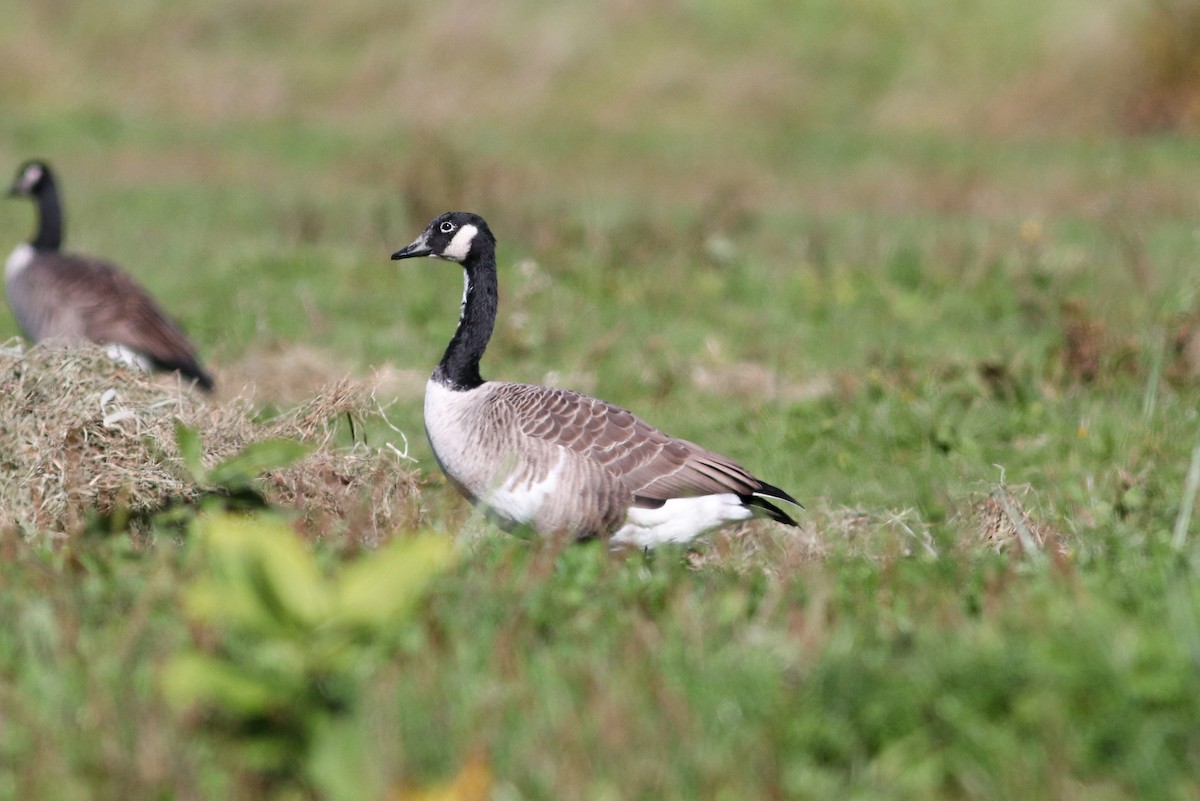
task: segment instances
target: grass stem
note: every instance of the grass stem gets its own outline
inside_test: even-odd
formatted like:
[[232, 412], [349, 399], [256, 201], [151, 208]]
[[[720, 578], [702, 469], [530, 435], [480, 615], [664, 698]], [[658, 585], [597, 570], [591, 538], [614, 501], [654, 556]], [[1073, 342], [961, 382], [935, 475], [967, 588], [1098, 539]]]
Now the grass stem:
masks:
[[1172, 545], [1175, 550], [1181, 550], [1185, 543], [1197, 492], [1200, 488], [1200, 438], [1193, 449], [1188, 469], [1185, 477], [1183, 495], [1181, 500], [1180, 509], [1175, 522], [1172, 540]]
[[1142, 420], [1147, 423], [1152, 420], [1158, 397], [1158, 392], [1166, 350], [1166, 337], [1160, 330], [1155, 338], [1154, 349], [1152, 354], [1149, 374], [1143, 395], [1142, 412]]

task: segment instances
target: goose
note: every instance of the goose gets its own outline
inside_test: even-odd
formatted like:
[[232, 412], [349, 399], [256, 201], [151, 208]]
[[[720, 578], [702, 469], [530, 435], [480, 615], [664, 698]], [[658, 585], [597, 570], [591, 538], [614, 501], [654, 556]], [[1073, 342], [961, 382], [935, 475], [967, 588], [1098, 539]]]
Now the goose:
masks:
[[650, 548], [667, 543], [684, 543], [713, 528], [759, 515], [794, 527], [798, 523], [774, 503], [780, 501], [801, 507], [790, 494], [755, 477], [736, 462], [688, 441], [669, 436], [628, 411], [598, 399], [564, 389], [482, 379], [478, 367], [494, 328], [498, 305], [496, 240], [484, 219], [470, 212], [452, 212], [436, 217], [413, 242], [390, 256], [394, 261], [427, 256], [460, 264], [466, 280], [457, 328], [425, 388], [424, 411], [426, 432], [438, 465], [458, 491], [507, 531], [525, 526], [544, 538], [607, 539], [611, 545]]
[[195, 350], [178, 326], [166, 315], [139, 284], [112, 264], [94, 257], [60, 251], [63, 239], [63, 214], [54, 173], [45, 161], [31, 160], [21, 166], [8, 192], [9, 196], [32, 198], [38, 209], [38, 228], [32, 241], [16, 246], [5, 263], [6, 297], [20, 328], [31, 341], [65, 344], [89, 341], [105, 346], [114, 358], [144, 370], [177, 371], [206, 391], [213, 390], [213, 379], [198, 363]]

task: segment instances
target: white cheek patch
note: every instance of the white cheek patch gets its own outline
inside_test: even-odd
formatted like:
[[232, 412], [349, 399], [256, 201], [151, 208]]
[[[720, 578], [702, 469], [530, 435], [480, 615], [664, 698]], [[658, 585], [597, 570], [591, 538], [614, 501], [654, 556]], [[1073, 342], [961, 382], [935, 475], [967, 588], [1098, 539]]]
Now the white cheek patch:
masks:
[[468, 224], [461, 227], [441, 254], [443, 258], [460, 262], [465, 261], [469, 253], [472, 242], [478, 232], [478, 227]]
[[22, 189], [28, 192], [42, 179], [43, 171], [41, 167], [37, 165], [33, 165], [24, 173], [22, 184]]

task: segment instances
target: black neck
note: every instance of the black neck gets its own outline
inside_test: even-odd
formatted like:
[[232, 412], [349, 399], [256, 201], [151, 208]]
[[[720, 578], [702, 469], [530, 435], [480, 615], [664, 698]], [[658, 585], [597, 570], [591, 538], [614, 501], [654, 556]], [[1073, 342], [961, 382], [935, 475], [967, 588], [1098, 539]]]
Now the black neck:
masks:
[[57, 188], [52, 178], [48, 174], [35, 194], [39, 219], [37, 233], [31, 244], [37, 251], [54, 251], [61, 247], [63, 236], [63, 218]]
[[444, 354], [433, 375], [434, 379], [455, 390], [471, 390], [484, 383], [479, 372], [479, 363], [492, 334], [498, 306], [498, 286], [494, 251], [489, 249], [477, 255], [473, 253], [463, 265], [466, 283], [465, 294], [458, 326]]

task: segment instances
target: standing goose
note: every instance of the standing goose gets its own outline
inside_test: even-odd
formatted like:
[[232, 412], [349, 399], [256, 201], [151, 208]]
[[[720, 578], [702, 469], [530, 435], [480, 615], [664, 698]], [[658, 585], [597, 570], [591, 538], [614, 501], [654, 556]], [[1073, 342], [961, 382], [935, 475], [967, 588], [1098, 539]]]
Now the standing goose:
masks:
[[480, 377], [479, 364], [493, 330], [498, 302], [495, 238], [483, 218], [463, 211], [437, 216], [415, 241], [392, 255], [392, 260], [429, 256], [461, 264], [466, 278], [459, 325], [427, 384], [424, 407], [426, 431], [439, 466], [461, 493], [505, 527], [529, 526], [541, 535], [576, 538], [607, 537], [614, 543], [643, 547], [685, 542], [711, 528], [759, 514], [795, 527], [796, 522], [771, 501], [800, 505], [787, 492], [759, 480], [732, 460], [661, 432], [624, 409], [572, 391], [517, 383], [486, 381]]
[[207, 392], [213, 389], [213, 378], [199, 366], [194, 348], [176, 324], [169, 319], [141, 286], [110, 263], [84, 255], [62, 252], [63, 214], [54, 175], [45, 162], [30, 161], [21, 166], [9, 190], [9, 196], [30, 197], [38, 204], [38, 229], [32, 242], [19, 244], [7, 259], [5, 273], [6, 297], [19, 325], [30, 340], [66, 343], [89, 341], [107, 346], [112, 355], [125, 363], [147, 370], [177, 371]]

